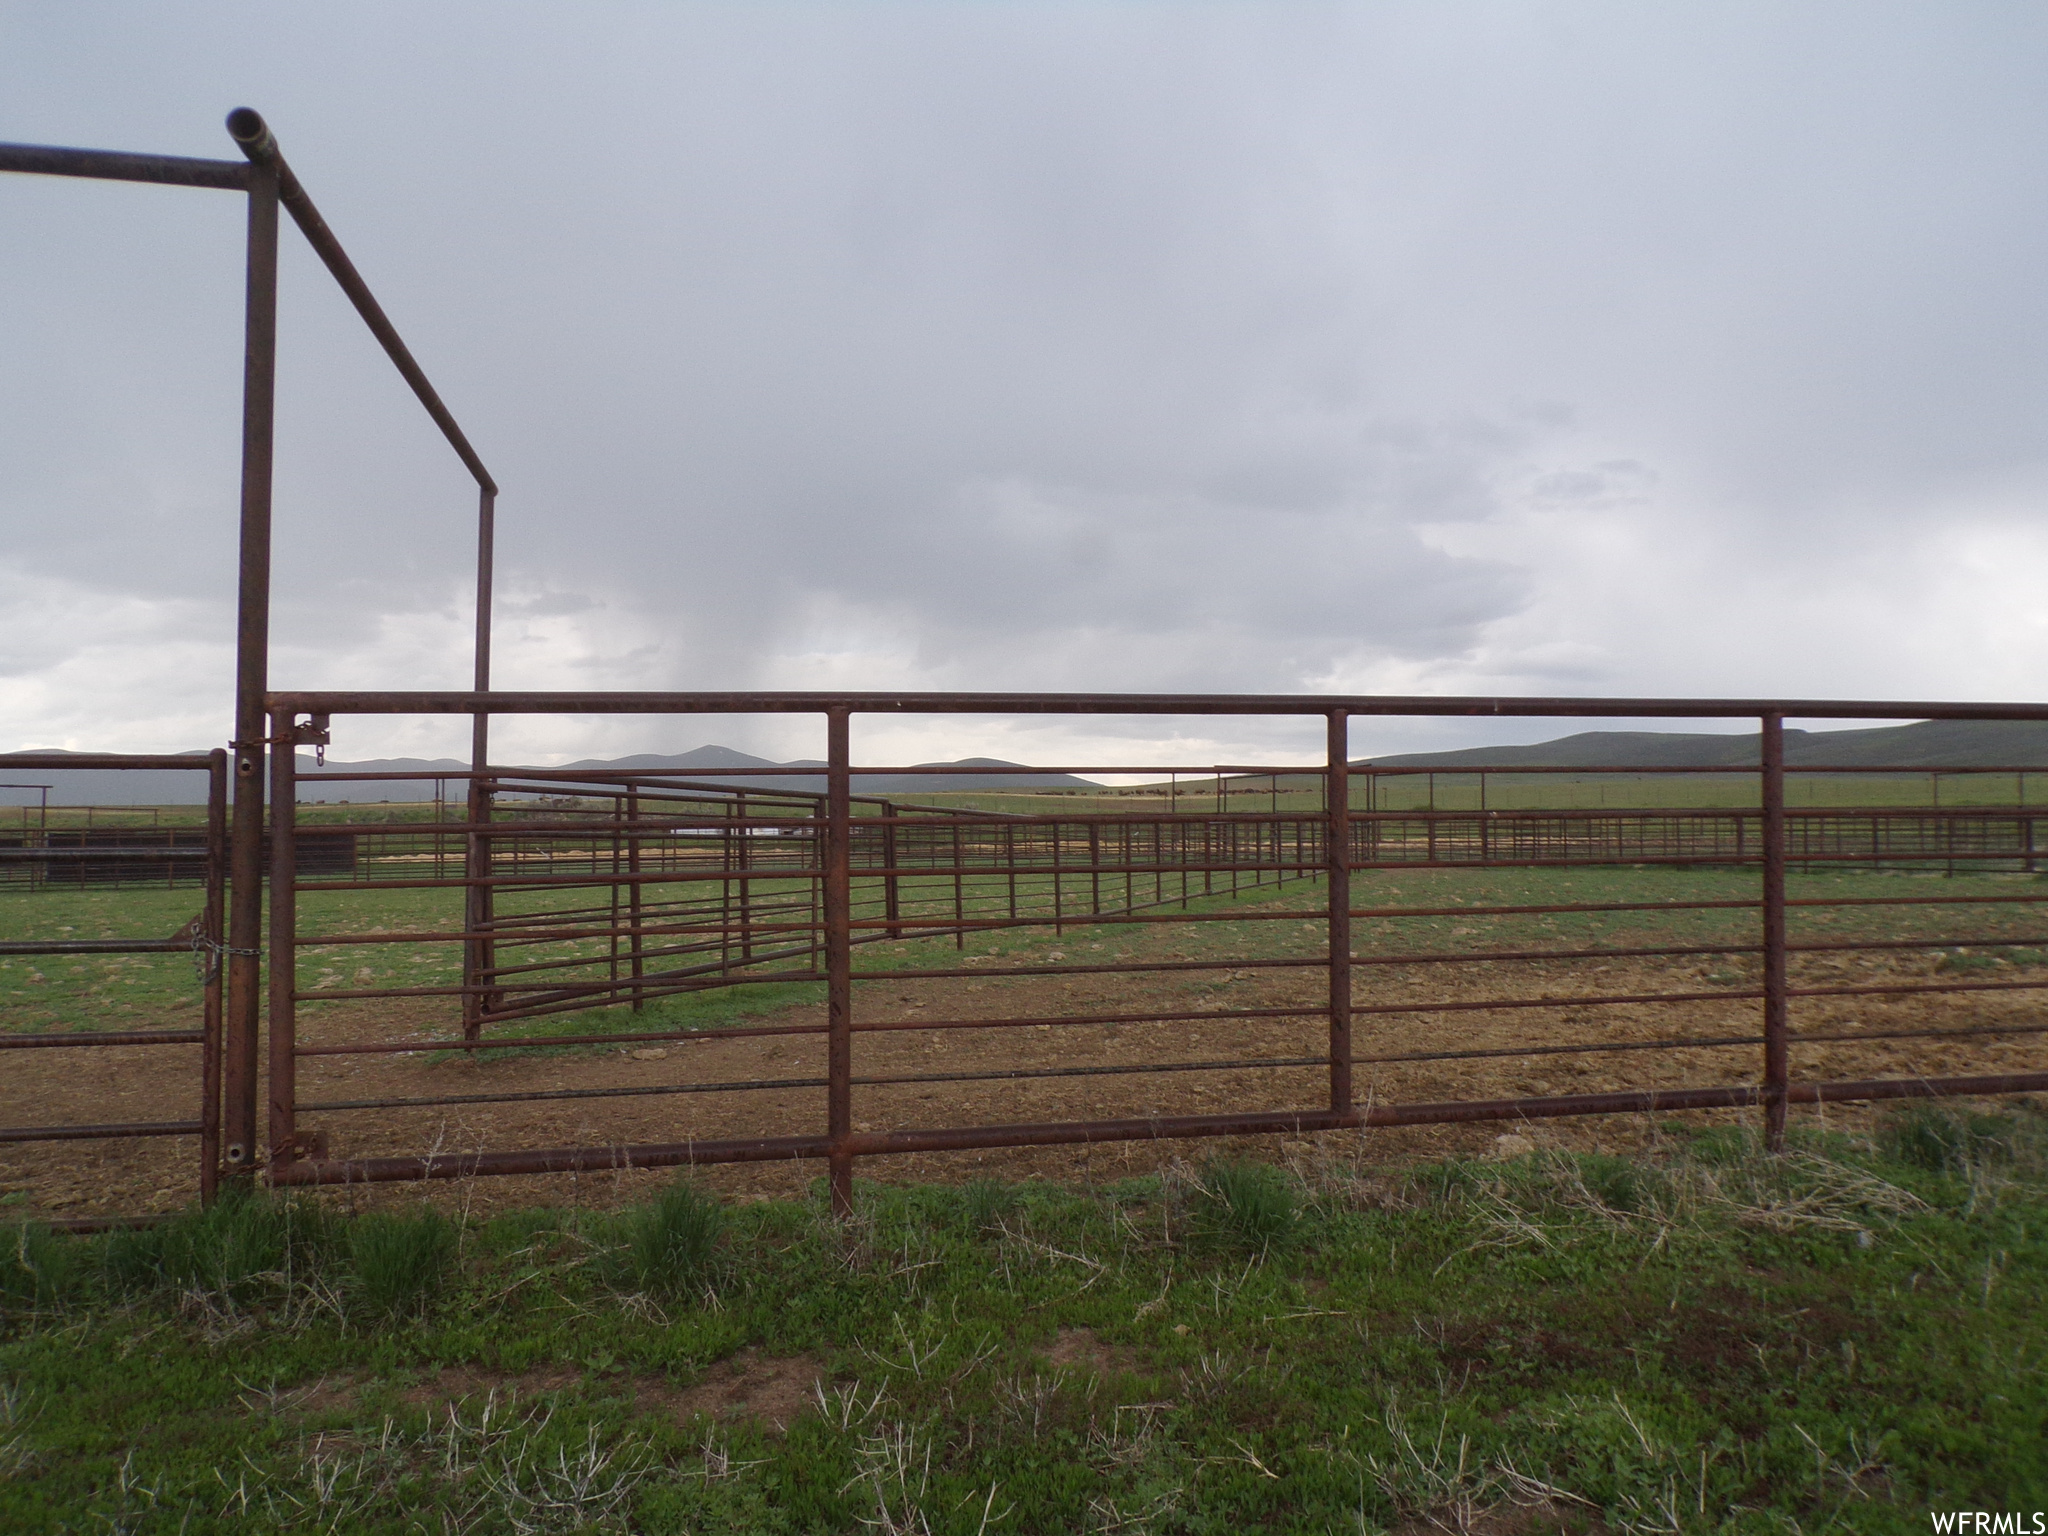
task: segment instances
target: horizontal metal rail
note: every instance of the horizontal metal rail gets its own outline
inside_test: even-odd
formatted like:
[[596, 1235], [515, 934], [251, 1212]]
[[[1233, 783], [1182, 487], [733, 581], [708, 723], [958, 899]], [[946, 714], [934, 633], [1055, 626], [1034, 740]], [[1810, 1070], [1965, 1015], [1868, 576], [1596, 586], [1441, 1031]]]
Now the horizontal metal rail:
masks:
[[153, 1030], [149, 1031], [81, 1031], [66, 1033], [0, 1034], [0, 1050], [53, 1048], [110, 1047], [198, 1044], [205, 1043], [206, 1037], [202, 1030]]
[[[1274, 1058], [1232, 1057], [1192, 1061], [1161, 1061], [852, 1077], [855, 1087], [918, 1086], [1161, 1074], [1328, 1068], [1327, 1054]], [[715, 1081], [602, 1088], [365, 1099], [301, 1104], [306, 1111], [355, 1111], [400, 1108], [436, 1108], [512, 1102], [549, 1102], [756, 1091], [818, 1089], [829, 1087], [828, 1077]], [[1592, 1043], [1545, 1047], [1524, 1046], [1442, 1052], [1416, 1052], [1350, 1056], [1351, 1065], [1410, 1064], [1518, 1057], [1751, 1047], [1763, 1043], [1761, 1034]], [[1967, 1031], [1884, 1032], [1880, 1034], [1801, 1035], [1795, 1041], [1849, 1041], [1880, 1038], [1979, 1038], [1987, 1034], [2048, 1034], [2048, 1026], [2036, 1025]]]
[[27, 848], [0, 847], [0, 862], [29, 861], [40, 863], [56, 863], [90, 861], [123, 861], [135, 864], [157, 864], [182, 861], [203, 864], [207, 858], [206, 848], [136, 843], [109, 847], [85, 847], [58, 845], [38, 845]]
[[[695, 769], [686, 781], [672, 778], [684, 770], [524, 769], [502, 764], [479, 769], [321, 770], [304, 781], [323, 784], [394, 781], [412, 783], [485, 779], [505, 785], [509, 793], [522, 793], [522, 786], [546, 784], [674, 786], [709, 790], [733, 788], [733, 780], [821, 777], [819, 765], [771, 765], [718, 769], [708, 779]], [[1212, 775], [1261, 780], [1275, 777], [1319, 780], [1326, 770], [1322, 764], [1263, 765], [1196, 768], [1186, 764], [974, 764], [938, 764], [859, 766], [854, 775], [1003, 777], [1100, 774], [1124, 777], [1148, 774], [1180, 777], [1179, 794], [1207, 795]], [[1360, 778], [1442, 777], [1447, 778], [1579, 775], [1653, 778], [1670, 775], [1731, 775], [1755, 777], [1755, 764], [1718, 764], [1639, 766], [1588, 765], [1406, 766], [1380, 764], [1367, 759], [1351, 763], [1349, 772]], [[2040, 775], [2048, 771], [2043, 765], [1891, 766], [1863, 764], [1786, 764], [1786, 775], [1874, 775], [1901, 778]], [[1109, 797], [1121, 794], [1160, 797], [1162, 785], [1047, 786], [1027, 792]], [[749, 792], [790, 796], [808, 793], [769, 787]], [[948, 814], [948, 807], [922, 805], [926, 813]], [[1267, 792], [1253, 785], [1232, 790], [1236, 794]], [[855, 795], [856, 804], [882, 798]], [[39, 766], [82, 766], [51, 761]], [[0, 753], [0, 767], [14, 760]]]
[[119, 1139], [201, 1135], [206, 1128], [201, 1120], [186, 1121], [0, 1127], [0, 1144], [61, 1141]]
[[79, 178], [114, 180], [238, 191], [247, 191], [248, 169], [243, 163], [199, 158], [25, 144], [0, 143], [0, 171]]
[[[1294, 1111], [960, 1127], [937, 1130], [854, 1133], [851, 1145], [864, 1156], [1019, 1146], [1043, 1146], [1224, 1136], [1295, 1134], [1409, 1125], [1508, 1121], [1762, 1106], [1767, 1092], [1755, 1084], [1534, 1098], [1376, 1106], [1345, 1111]], [[748, 1162], [829, 1158], [835, 1150], [835, 1138], [822, 1135], [717, 1139], [688, 1142], [296, 1162], [271, 1170], [279, 1185], [315, 1186], [457, 1178], [496, 1174], [575, 1173]], [[1790, 1084], [1790, 1101], [1805, 1104], [2037, 1092], [2048, 1088], [2048, 1072], [1948, 1078]]]
[[73, 954], [127, 954], [192, 953], [194, 946], [190, 939], [113, 940], [42, 940], [0, 941], [0, 955]]
[[[2048, 704], [2012, 702], [1887, 701], [1466, 696], [1097, 693], [729, 691], [725, 692], [283, 690], [265, 696], [271, 712], [341, 715], [372, 714], [454, 715], [583, 713], [689, 715], [744, 713], [992, 715], [1044, 714], [1325, 717], [1335, 710], [1351, 716], [1378, 716], [1744, 719], [2048, 720]], [[1323, 773], [1321, 765], [1299, 771]]]

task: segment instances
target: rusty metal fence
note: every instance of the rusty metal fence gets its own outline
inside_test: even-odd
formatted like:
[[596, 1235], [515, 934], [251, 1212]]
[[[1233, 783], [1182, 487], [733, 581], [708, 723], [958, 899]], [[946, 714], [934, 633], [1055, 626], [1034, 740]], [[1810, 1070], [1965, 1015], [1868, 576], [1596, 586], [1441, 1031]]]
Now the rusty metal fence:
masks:
[[[843, 1209], [857, 1158], [915, 1152], [1711, 1108], [1759, 1108], [1776, 1144], [1790, 1104], [2048, 1088], [2039, 1054], [2012, 1064], [2043, 1029], [2031, 1012], [1876, 1029], [1791, 1018], [1825, 999], [2025, 998], [2047, 986], [2024, 964], [1997, 978], [1822, 976], [1813, 967], [1911, 951], [2041, 955], [2034, 815], [2019, 806], [1787, 806], [1783, 720], [2048, 719], [2048, 706], [1829, 701], [956, 694], [514, 694], [488, 691], [496, 484], [253, 110], [227, 119], [242, 162], [32, 145], [0, 145], [0, 170], [240, 192], [248, 210], [232, 835], [223, 827], [223, 755], [214, 754], [205, 859], [174, 838], [147, 854], [152, 879], [204, 866], [206, 1027], [136, 1042], [201, 1044], [202, 1110], [197, 1122], [12, 1127], [3, 1140], [200, 1134], [207, 1191], [223, 1168], [303, 1184], [819, 1158]], [[478, 498], [474, 692], [397, 694], [269, 692], [268, 635], [279, 215], [288, 212], [475, 481]], [[1085, 813], [1000, 814], [858, 796], [855, 768], [850, 721], [873, 715], [1297, 717], [1323, 732], [1320, 760], [1226, 770], [1270, 786], [1266, 810], [1232, 807], [1222, 771], [1189, 764], [1084, 766], [1067, 772], [1214, 779], [1214, 808]], [[1382, 804], [1392, 774], [1349, 762], [1349, 722], [1370, 715], [1759, 720], [1754, 804], [1612, 809]], [[489, 718], [512, 713], [813, 714], [827, 728], [826, 792], [676, 781], [519, 774], [489, 767]], [[466, 1057], [683, 1037], [706, 1043], [820, 1039], [823, 1073], [682, 1071], [667, 1083], [450, 1094], [301, 1093], [303, 1075], [321, 1062], [442, 1050]], [[299, 825], [293, 747], [325, 745], [330, 717], [369, 714], [466, 716], [472, 763], [462, 821], [431, 828]], [[366, 1117], [512, 1104], [696, 1103], [728, 1095], [781, 1106], [809, 1128], [781, 1135], [762, 1113], [728, 1134], [436, 1151], [430, 1124], [390, 1121], [378, 1134], [421, 1143], [419, 1151], [345, 1157], [332, 1145]], [[994, 985], [976, 943], [1083, 926], [1090, 932], [1294, 933], [1241, 951], [1078, 959], [1052, 950], [1002, 971], [1006, 983], [1125, 988], [1113, 1005], [921, 1014], [903, 991]], [[1355, 901], [1356, 882], [1502, 870], [1737, 872], [1756, 884], [1738, 895], [1532, 900]], [[1483, 1062], [1619, 1055], [1703, 1079], [1604, 1092], [1391, 1099], [1354, 1078], [1406, 1063], [1463, 1073]], [[534, 1020], [763, 985], [820, 990], [824, 1018], [727, 1027], [533, 1035]], [[1030, 1094], [1062, 1080], [1155, 1084], [1200, 1079], [1229, 1084], [1224, 1108], [1029, 1118]], [[1793, 1071], [1793, 1057], [1907, 1037], [2001, 1052], [2002, 1071], [1851, 1077]], [[1401, 925], [1441, 917], [1485, 923], [1595, 916], [1642, 926], [1634, 942], [1516, 942], [1403, 944]], [[0, 875], [38, 888], [138, 870], [135, 848], [25, 839], [0, 846]], [[363, 987], [301, 974], [303, 955], [400, 944], [459, 956], [446, 980], [419, 954], [420, 985]], [[1787, 883], [1829, 868], [2010, 880], [1996, 891], [1792, 895]], [[1710, 985], [1603, 986], [1615, 965], [1720, 961], [1751, 969]], [[991, 1056], [951, 1071], [910, 1066], [888, 1043], [917, 1037], [987, 1039]], [[1926, 915], [1913, 934], [1793, 935], [1789, 923], [1889, 909]], [[427, 905], [410, 933], [376, 913], [301, 924], [301, 909], [409, 893]], [[1194, 1005], [1172, 990], [1204, 975], [1273, 988], [1256, 1006]], [[1747, 924], [1678, 941], [1651, 937], [1657, 924], [1689, 912]], [[0, 1049], [119, 1043], [114, 1035], [0, 1035]], [[1233, 1048], [1217, 1029], [1272, 1030], [1285, 1049]], [[199, 766], [190, 759], [66, 758], [58, 766]], [[999, 1085], [994, 1118], [963, 1119], [964, 1094]], [[1455, 978], [1480, 972], [1537, 978], [1475, 994]], [[1656, 1028], [1623, 1035], [1597, 1021], [1647, 1009]], [[1541, 1037], [1513, 1021], [1561, 1016], [1573, 1039]], [[1281, 785], [1316, 785], [1312, 809], [1282, 807]], [[1116, 1060], [1082, 1045], [1146, 1032]], [[1002, 1059], [1000, 1046], [1029, 1039], [1072, 1043]], [[1381, 975], [1408, 979], [1410, 995], [1380, 996]], [[321, 1008], [354, 1033], [322, 1039]], [[219, 936], [225, 851], [229, 940]]]
[[[2048, 984], [2029, 971], [1993, 979], [1792, 980], [1793, 962], [1968, 946], [2032, 954], [2048, 936], [2017, 930], [2048, 898], [2033, 889], [2033, 813], [2025, 808], [1786, 808], [1783, 718], [2044, 717], [2044, 708], [1707, 701], [1433, 700], [953, 695], [272, 695], [271, 734], [282, 740], [308, 715], [558, 712], [822, 714], [829, 755], [823, 796], [664, 781], [663, 776], [481, 774], [471, 800], [488, 814], [447, 831], [487, 851], [464, 868], [429, 877], [415, 852], [413, 886], [447, 890], [469, 920], [401, 933], [301, 932], [299, 909], [342, 890], [391, 885], [393, 871], [362, 867], [346, 882], [298, 875], [291, 757], [274, 758], [271, 936], [269, 1178], [286, 1185], [821, 1158], [843, 1205], [857, 1158], [912, 1152], [1757, 1106], [1775, 1143], [1790, 1104], [2048, 1088], [2048, 1069], [1834, 1080], [1793, 1074], [1794, 1048], [1878, 1039], [2025, 1040], [2042, 1027], [2022, 1019], [1893, 1030], [1793, 1030], [1790, 1010], [1802, 999], [2038, 992]], [[1325, 759], [1249, 771], [1324, 787], [1316, 810], [1004, 814], [855, 798], [857, 778], [919, 770], [854, 763], [849, 726], [857, 713], [1307, 715], [1324, 724]], [[1763, 725], [1754, 806], [1586, 813], [1361, 808], [1348, 725], [1361, 714], [1479, 712], [1720, 718], [1752, 710]], [[491, 1054], [648, 1041], [821, 1037], [822, 1075], [689, 1076], [653, 1085], [448, 1094], [300, 1096], [301, 1067], [322, 1057], [419, 1054], [420, 1036], [302, 1037], [301, 1009], [346, 1002], [365, 1009], [402, 1000], [443, 1006], [440, 1050]], [[485, 1105], [713, 1095], [816, 1095], [812, 1131], [349, 1157], [332, 1151], [352, 1116]], [[931, 947], [989, 933], [1214, 924], [1318, 933], [1316, 952], [1278, 956], [1267, 943], [1192, 958], [1058, 958], [1002, 970], [1001, 979], [1116, 979], [1140, 992], [1135, 1006], [883, 1018], [862, 997], [992, 978], [992, 971]], [[1708, 1081], [1619, 1091], [1361, 1104], [1353, 1074], [1389, 1064], [1648, 1052], [1727, 1061]], [[1754, 893], [1708, 899], [1358, 905], [1353, 881], [1370, 873], [1519, 868], [1746, 871]], [[1223, 1111], [964, 1123], [948, 1118], [943, 1094], [974, 1084], [1032, 1085], [1075, 1076], [1157, 1080], [1214, 1073], [1239, 1101]], [[1355, 923], [1591, 913], [1659, 921], [1676, 912], [1741, 914], [1750, 930], [1701, 942], [1378, 947], [1355, 939]], [[505, 1024], [698, 989], [796, 983], [821, 987], [825, 1017], [814, 1022], [518, 1034]], [[1755, 967], [1742, 983], [1603, 992], [1597, 986], [1379, 1001], [1358, 994], [1365, 977], [1639, 962], [1686, 965], [1714, 955]], [[393, 942], [461, 945], [461, 976], [418, 988], [320, 989], [297, 976], [301, 951]], [[1788, 872], [1875, 866], [2011, 876], [1998, 895], [1787, 896]], [[1618, 1007], [1669, 1014], [1658, 1036], [1457, 1040], [1449, 1023], [1567, 1008], [1585, 1022]], [[862, 1070], [857, 1042], [963, 1032], [996, 1043], [973, 1071]], [[1790, 938], [1787, 914], [1889, 907], [1934, 914], [1943, 927], [1901, 938]], [[1053, 1028], [1069, 1041], [1138, 1025], [1155, 1033], [1135, 1060], [1002, 1060], [1000, 1042]], [[1142, 995], [1193, 975], [1292, 978], [1297, 995], [1260, 1007], [1186, 1006]], [[1223, 1024], [1300, 1025], [1288, 1054], [1182, 1056], [1167, 1048]], [[1750, 1028], [1685, 1029], [1687, 1005], [1754, 1005]], [[1186, 765], [1083, 764], [1056, 771], [1093, 775], [1191, 773]], [[855, 1111], [916, 1089], [923, 1123], [874, 1126], [909, 1111]], [[2002, 918], [1993, 934], [1954, 926], [1990, 905]], [[1263, 888], [1261, 904], [1204, 909], [1209, 899]], [[1269, 899], [1313, 879], [1313, 904]], [[539, 815], [539, 791], [578, 802]], [[856, 961], [889, 940], [891, 963]]]
[[[144, 883], [200, 884], [203, 908], [180, 932], [166, 937], [0, 938], [0, 956], [190, 955], [194, 963], [201, 1013], [200, 1028], [104, 1029], [87, 1020], [66, 1031], [43, 1032], [0, 1031], [0, 1052], [97, 1052], [138, 1048], [199, 1047], [196, 1064], [172, 1075], [192, 1097], [195, 1114], [181, 1120], [54, 1122], [39, 1118], [49, 1111], [39, 1097], [4, 1091], [0, 1145], [195, 1137], [201, 1198], [212, 1199], [221, 1171], [220, 1146], [223, 924], [227, 862], [227, 752], [217, 749], [203, 757], [71, 753], [43, 760], [31, 754], [10, 754], [6, 764], [16, 769], [185, 770], [207, 774], [205, 822], [192, 836], [151, 848], [43, 839], [31, 846], [0, 848], [0, 867], [25, 865], [41, 874], [18, 882], [27, 891]], [[33, 905], [15, 905], [16, 915], [33, 914]], [[89, 1081], [90, 1067], [77, 1074]]]

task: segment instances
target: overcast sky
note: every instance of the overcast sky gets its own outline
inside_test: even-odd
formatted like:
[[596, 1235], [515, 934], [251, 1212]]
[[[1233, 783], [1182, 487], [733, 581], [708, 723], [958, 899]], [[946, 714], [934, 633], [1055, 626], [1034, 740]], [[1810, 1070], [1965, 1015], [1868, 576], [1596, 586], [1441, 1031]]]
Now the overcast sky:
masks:
[[[2048, 671], [2048, 10], [2010, 4], [1162, 4], [63, 4], [0, 2], [0, 139], [232, 157], [224, 112], [255, 105], [500, 481], [500, 687], [1086, 689], [2040, 698]], [[165, 751], [219, 743], [229, 727], [243, 201], [232, 194], [9, 176], [0, 191], [0, 746]], [[468, 676], [469, 481], [289, 227], [280, 344], [276, 686], [461, 686]], [[864, 725], [861, 757], [1163, 755], [1197, 764], [1307, 749], [1313, 730], [1197, 722]], [[505, 756], [555, 760], [722, 742], [783, 757], [819, 750], [809, 722], [506, 721]], [[1560, 734], [1565, 726], [1398, 722], [1357, 726], [1359, 753]], [[434, 723], [353, 721], [337, 734], [337, 757], [459, 751], [462, 732]]]

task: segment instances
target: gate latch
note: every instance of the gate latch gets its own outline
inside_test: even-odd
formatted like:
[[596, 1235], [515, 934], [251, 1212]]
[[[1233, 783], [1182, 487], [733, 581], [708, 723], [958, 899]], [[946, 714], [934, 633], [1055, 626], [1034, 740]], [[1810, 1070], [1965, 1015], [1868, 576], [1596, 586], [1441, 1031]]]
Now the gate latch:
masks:
[[317, 714], [309, 717], [306, 721], [293, 723], [289, 732], [289, 741], [294, 745], [315, 745], [316, 766], [324, 766], [325, 746], [330, 744], [329, 715]]

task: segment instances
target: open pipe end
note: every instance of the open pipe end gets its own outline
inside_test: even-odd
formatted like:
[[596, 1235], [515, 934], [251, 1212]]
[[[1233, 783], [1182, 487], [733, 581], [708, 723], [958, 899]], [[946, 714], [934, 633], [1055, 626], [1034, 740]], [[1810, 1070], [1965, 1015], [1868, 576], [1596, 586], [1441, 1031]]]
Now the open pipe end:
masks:
[[251, 161], [260, 162], [274, 157], [277, 152], [276, 142], [260, 113], [248, 107], [239, 107], [227, 114], [226, 125], [229, 133]]

